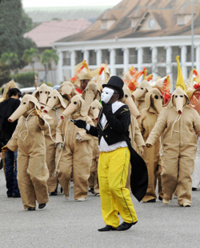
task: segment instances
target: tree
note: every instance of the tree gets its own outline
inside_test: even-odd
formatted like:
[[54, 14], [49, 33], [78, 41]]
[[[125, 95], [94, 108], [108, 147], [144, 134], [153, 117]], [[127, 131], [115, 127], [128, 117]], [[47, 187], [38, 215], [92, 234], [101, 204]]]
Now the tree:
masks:
[[30, 64], [32, 66], [32, 70], [35, 71], [35, 68], [34, 67], [36, 58], [40, 58], [40, 56], [38, 50], [39, 49], [33, 48], [29, 48], [31, 49], [26, 49], [23, 54], [22, 58], [23, 60], [26, 64]]
[[57, 54], [55, 49], [50, 49], [52, 50], [46, 49], [41, 55], [41, 60], [40, 60], [45, 69], [45, 82], [47, 82], [47, 78], [48, 70], [50, 70], [52, 66], [52, 62], [54, 62], [57, 66], [59, 58]]
[[1, 63], [6, 65], [12, 70], [16, 69], [17, 67], [18, 69], [19, 61], [18, 57], [16, 53], [9, 53], [5, 52], [1, 54], [0, 61]]
[[18, 57], [19, 61], [19, 65], [17, 65], [17, 67], [22, 68], [25, 64], [23, 60], [22, 61], [22, 56], [25, 49], [29, 49], [31, 47], [35, 47], [35, 44], [29, 39], [23, 37], [24, 32], [25, 34], [26, 28], [26, 24], [23, 17], [23, 11], [22, 7], [21, 0], [1, 0], [0, 5], [0, 55], [5, 52], [10, 54], [11, 53], [16, 53]]
[[1, 86], [6, 83], [10, 81], [10, 76], [9, 78], [10, 73], [10, 69], [8, 65], [0, 63], [0, 86]]

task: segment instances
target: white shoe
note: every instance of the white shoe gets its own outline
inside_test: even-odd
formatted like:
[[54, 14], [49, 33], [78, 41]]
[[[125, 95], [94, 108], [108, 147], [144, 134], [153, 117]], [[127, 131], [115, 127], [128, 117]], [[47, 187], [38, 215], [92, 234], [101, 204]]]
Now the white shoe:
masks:
[[77, 201], [81, 202], [87, 200], [84, 198], [80, 198], [76, 199]]
[[163, 199], [163, 203], [165, 204], [169, 204], [170, 202], [170, 200]]

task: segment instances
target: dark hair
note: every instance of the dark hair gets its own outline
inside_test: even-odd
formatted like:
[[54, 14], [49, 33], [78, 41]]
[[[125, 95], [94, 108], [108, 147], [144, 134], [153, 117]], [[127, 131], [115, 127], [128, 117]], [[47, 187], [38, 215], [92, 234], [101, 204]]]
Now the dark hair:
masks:
[[22, 96], [21, 91], [17, 88], [11, 88], [8, 93], [8, 97], [10, 98], [10, 97], [18, 95], [20, 98]]

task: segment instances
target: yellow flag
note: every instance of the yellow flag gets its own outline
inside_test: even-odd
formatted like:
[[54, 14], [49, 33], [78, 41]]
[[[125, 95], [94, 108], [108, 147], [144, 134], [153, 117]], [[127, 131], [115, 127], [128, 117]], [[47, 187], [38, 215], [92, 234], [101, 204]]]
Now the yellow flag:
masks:
[[186, 88], [183, 77], [180, 65], [179, 58], [181, 56], [176, 56], [176, 58], [178, 69], [178, 73], [177, 77], [176, 88], [179, 87], [186, 92]]

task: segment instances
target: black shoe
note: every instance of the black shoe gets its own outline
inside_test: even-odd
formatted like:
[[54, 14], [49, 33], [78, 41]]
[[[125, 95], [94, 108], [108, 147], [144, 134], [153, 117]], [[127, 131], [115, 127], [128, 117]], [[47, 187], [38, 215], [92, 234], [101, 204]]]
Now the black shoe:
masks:
[[197, 188], [196, 187], [192, 187], [192, 191], [197, 191]]
[[97, 230], [101, 232], [108, 231], [114, 231], [117, 229], [112, 227], [113, 226], [107, 225], [103, 228]]
[[52, 192], [48, 195], [52, 196], [56, 196], [57, 195], [57, 191], [53, 191], [55, 192]]
[[161, 201], [163, 200], [163, 199], [160, 195], [158, 199]]
[[34, 211], [35, 209], [35, 207], [30, 207], [29, 206], [28, 211]]
[[95, 194], [94, 189], [95, 188], [90, 188], [89, 191], [90, 193]]
[[44, 204], [39, 204], [38, 208], [41, 209], [43, 209], [46, 205], [46, 203], [42, 203]]
[[13, 195], [13, 198], [20, 198], [21, 197], [20, 193], [13, 193], [12, 197]]
[[137, 221], [133, 223], [128, 223], [124, 222], [118, 227], [115, 229], [118, 231], [124, 231], [130, 229], [133, 224], [134, 226], [137, 222]]
[[156, 201], [156, 199], [152, 199], [150, 200], [149, 200], [143, 203], [155, 203]]
[[13, 194], [11, 193], [7, 193], [7, 197], [9, 198], [13, 197]]

